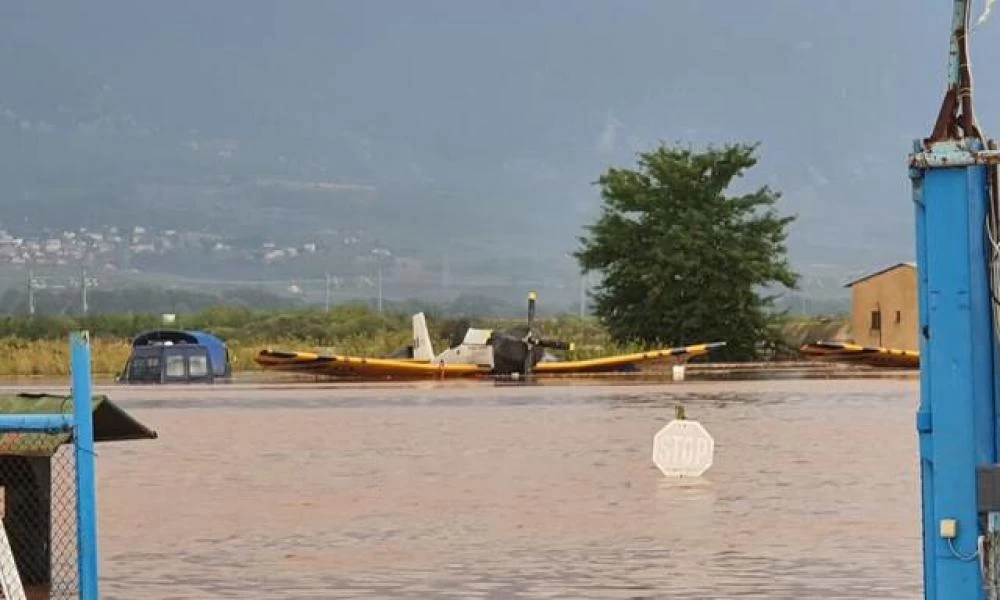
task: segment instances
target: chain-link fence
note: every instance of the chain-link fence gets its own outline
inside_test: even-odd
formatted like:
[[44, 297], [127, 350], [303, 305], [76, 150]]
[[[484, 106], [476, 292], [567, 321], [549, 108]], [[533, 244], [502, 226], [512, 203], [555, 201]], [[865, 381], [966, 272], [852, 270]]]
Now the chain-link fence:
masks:
[[76, 466], [73, 446], [64, 442], [69, 441], [69, 433], [8, 432], [0, 432], [0, 513], [3, 527], [0, 531], [0, 598], [7, 600], [75, 600], [80, 598], [77, 565]]

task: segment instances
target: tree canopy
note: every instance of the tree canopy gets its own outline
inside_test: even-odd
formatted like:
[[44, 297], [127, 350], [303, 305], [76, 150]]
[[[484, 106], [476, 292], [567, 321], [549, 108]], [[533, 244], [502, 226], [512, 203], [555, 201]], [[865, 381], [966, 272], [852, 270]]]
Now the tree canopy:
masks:
[[754, 359], [779, 339], [773, 327], [772, 298], [764, 292], [777, 286], [795, 288], [798, 276], [789, 267], [785, 254], [786, 229], [795, 217], [778, 215], [773, 207], [781, 195], [765, 186], [743, 195], [726, 195], [731, 183], [757, 164], [755, 144], [733, 144], [697, 152], [690, 148], [661, 146], [639, 155], [637, 169], [610, 168], [597, 180], [603, 200], [602, 212], [597, 222], [587, 227], [575, 256], [584, 271], [599, 271], [602, 280], [594, 293], [594, 311], [617, 341], [664, 345], [719, 341], [728, 342], [720, 357], [736, 360]]

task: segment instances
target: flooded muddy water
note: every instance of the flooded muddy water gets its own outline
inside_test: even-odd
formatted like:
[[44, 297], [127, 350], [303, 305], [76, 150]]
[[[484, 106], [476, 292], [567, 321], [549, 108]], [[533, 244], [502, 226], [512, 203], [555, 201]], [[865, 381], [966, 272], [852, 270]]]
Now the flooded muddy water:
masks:
[[[98, 459], [103, 596], [108, 599], [529, 598], [920, 598], [921, 588], [918, 464], [914, 417], [917, 400], [916, 381], [782, 381], [694, 383], [638, 386], [356, 386], [244, 388], [107, 389], [113, 399], [160, 434], [157, 440], [102, 445]], [[699, 480], [667, 481], [651, 462], [652, 436], [673, 417], [678, 402], [710, 431], [716, 440], [715, 466]]]

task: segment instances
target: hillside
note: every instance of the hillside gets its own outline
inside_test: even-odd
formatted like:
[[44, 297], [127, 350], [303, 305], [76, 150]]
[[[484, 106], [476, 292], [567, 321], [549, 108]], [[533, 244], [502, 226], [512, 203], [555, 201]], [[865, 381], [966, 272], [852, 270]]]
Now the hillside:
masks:
[[[403, 293], [433, 294], [439, 285], [516, 299], [526, 287], [547, 281], [561, 303], [574, 301], [577, 273], [567, 254], [600, 203], [591, 183], [608, 165], [629, 163], [636, 151], [668, 139], [700, 144], [760, 140], [762, 163], [746, 185], [768, 184], [784, 193], [781, 210], [799, 215], [789, 243], [793, 261], [816, 281], [811, 297], [833, 296], [848, 274], [912, 256], [912, 217], [903, 158], [912, 138], [925, 134], [940, 100], [927, 66], [943, 66], [946, 42], [937, 12], [906, 10], [902, 3], [785, 6], [780, 13], [741, 5], [643, 3], [620, 9], [588, 0], [567, 7], [475, 7], [459, 2], [342, 4], [255, 2], [174, 3], [143, 7], [121, 0], [90, 6], [59, 6], [16, 0], [1, 8], [0, 97], [0, 225], [27, 263], [51, 240], [97, 232], [106, 239], [53, 264], [210, 280], [317, 279], [327, 273], [359, 280], [373, 277], [372, 249], [390, 249], [396, 269], [387, 279]], [[1000, 87], [986, 74], [976, 90], [986, 103]], [[20, 267], [0, 250], [0, 270]], [[128, 241], [106, 250], [115, 234]], [[1000, 38], [978, 40], [992, 49]], [[912, 38], [932, 40], [913, 49]]]

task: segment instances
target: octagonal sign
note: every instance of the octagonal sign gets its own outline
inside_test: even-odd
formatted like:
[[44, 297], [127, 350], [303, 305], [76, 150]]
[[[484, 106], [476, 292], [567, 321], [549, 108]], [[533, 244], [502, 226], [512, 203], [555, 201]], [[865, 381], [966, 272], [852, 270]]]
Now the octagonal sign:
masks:
[[712, 466], [714, 454], [714, 440], [708, 432], [699, 422], [690, 420], [673, 420], [661, 429], [654, 437], [653, 450], [653, 462], [667, 477], [699, 477]]

